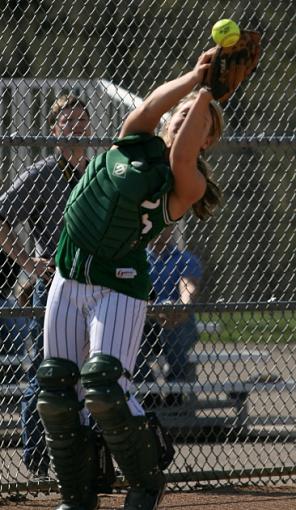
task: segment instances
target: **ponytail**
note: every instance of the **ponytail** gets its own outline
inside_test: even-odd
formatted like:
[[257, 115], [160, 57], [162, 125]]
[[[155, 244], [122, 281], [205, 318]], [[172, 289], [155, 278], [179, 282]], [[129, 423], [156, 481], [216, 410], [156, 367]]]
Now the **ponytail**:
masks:
[[201, 199], [197, 202], [192, 205], [193, 212], [197, 217], [203, 221], [213, 216], [216, 210], [221, 207], [223, 198], [223, 194], [220, 188], [214, 181], [212, 178], [210, 165], [208, 163], [202, 156], [199, 156], [198, 161], [198, 169], [204, 176], [206, 178], [207, 186], [205, 193]]

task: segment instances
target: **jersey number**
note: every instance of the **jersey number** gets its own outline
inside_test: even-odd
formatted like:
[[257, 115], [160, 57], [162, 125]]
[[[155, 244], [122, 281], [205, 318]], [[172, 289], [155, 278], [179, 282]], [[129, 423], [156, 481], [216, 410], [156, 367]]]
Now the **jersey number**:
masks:
[[[143, 234], [147, 234], [152, 228], [152, 223], [150, 219], [149, 220], [149, 215], [150, 214], [146, 213], [142, 215], [142, 222], [144, 226], [141, 232]], [[160, 206], [160, 199], [157, 199], [156, 202], [153, 202], [146, 200], [140, 205], [145, 208], [150, 210], [155, 209]]]

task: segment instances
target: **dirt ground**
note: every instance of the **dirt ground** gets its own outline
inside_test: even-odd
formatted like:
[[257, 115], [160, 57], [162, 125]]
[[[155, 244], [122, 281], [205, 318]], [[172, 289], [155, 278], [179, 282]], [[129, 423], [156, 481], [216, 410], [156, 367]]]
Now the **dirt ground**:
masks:
[[[160, 506], [160, 510], [259, 510], [295, 510], [296, 506], [296, 488], [285, 486], [283, 487], [277, 487], [226, 489], [207, 491], [168, 493], [165, 495]], [[0, 506], [1, 510], [53, 510], [59, 505], [59, 497], [55, 494], [42, 494], [34, 496], [30, 495], [23, 500], [13, 501], [13, 497], [0, 499]], [[122, 508], [124, 500], [124, 495], [119, 495], [105, 496], [104, 494], [101, 498], [99, 509], [104, 510], [113, 510]]]

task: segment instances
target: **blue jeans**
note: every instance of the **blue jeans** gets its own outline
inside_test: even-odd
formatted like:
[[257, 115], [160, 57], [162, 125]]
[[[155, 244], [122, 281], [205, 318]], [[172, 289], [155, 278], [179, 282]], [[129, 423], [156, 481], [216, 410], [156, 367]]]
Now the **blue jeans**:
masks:
[[148, 381], [153, 379], [147, 360], [151, 355], [158, 356], [160, 353], [164, 355], [165, 359], [169, 366], [169, 371], [165, 376], [166, 381], [183, 381], [187, 379], [188, 355], [188, 351], [198, 339], [198, 335], [194, 313], [187, 318], [187, 320], [171, 328], [163, 328], [157, 323], [148, 320], [145, 326], [143, 342], [138, 356], [135, 371], [135, 380], [144, 380]]
[[[44, 317], [39, 318], [35, 317], [30, 321], [30, 327], [32, 343], [32, 355], [31, 364], [27, 373], [28, 379], [28, 385], [24, 393], [21, 408], [22, 431], [23, 451], [23, 459], [25, 464], [29, 470], [37, 474], [47, 474], [49, 463], [49, 459], [46, 448], [45, 435], [44, 431], [37, 409], [37, 401], [39, 390], [39, 386], [36, 377], [36, 373], [43, 359], [43, 333]], [[33, 307], [45, 307], [46, 305], [48, 291], [43, 279], [37, 279], [33, 293]]]
[[166, 361], [169, 366], [169, 371], [166, 375], [166, 381], [183, 381], [187, 379], [188, 357], [188, 351], [198, 339], [198, 335], [195, 317], [194, 315], [190, 315], [187, 320], [180, 324], [179, 324], [172, 328], [164, 328], [161, 337], [161, 343]]

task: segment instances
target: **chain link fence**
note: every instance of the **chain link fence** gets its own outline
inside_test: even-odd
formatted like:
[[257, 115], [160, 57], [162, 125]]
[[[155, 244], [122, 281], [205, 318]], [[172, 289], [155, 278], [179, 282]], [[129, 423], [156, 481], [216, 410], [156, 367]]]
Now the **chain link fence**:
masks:
[[[296, 116], [295, 93], [296, 17], [294, 3], [286, 0], [224, 2], [187, 0], [134, 1], [88, 0], [61, 1], [7, 0], [0, 16], [1, 76], [0, 84], [1, 218], [7, 219], [28, 256], [52, 256], [50, 243], [43, 247], [40, 238], [47, 227], [36, 214], [37, 198], [28, 197], [2, 212], [9, 193], [18, 201], [17, 189], [29, 166], [51, 157], [58, 149], [48, 123], [48, 113], [56, 97], [64, 93], [74, 93], [86, 103], [90, 115], [91, 135], [59, 138], [59, 147], [83, 147], [89, 157], [110, 144], [124, 116], [157, 84], [173, 78], [192, 66], [203, 48], [211, 47], [210, 32], [215, 20], [232, 17], [241, 27], [257, 30], [262, 34], [262, 56], [256, 73], [224, 107], [226, 127], [222, 141], [208, 157], [216, 179], [224, 189], [224, 206], [216, 218], [203, 224], [189, 215], [150, 250], [156, 294], [151, 302], [134, 380], [134, 389], [147, 410], [155, 411], [174, 439], [177, 454], [167, 474], [173, 487], [231, 482], [262, 483], [279, 480], [294, 481], [296, 456], [295, 441], [296, 340], [295, 259], [296, 254], [295, 135]], [[39, 361], [44, 301], [31, 286], [30, 273], [13, 263], [13, 242], [8, 251], [10, 259], [2, 249], [0, 275], [0, 379], [0, 436], [1, 452], [0, 487], [2, 492], [55, 487], [55, 476], [50, 471], [48, 480], [33, 476], [23, 463], [22, 412], [32, 366]], [[62, 201], [50, 195], [44, 203], [44, 217], [62, 216]], [[13, 208], [23, 212], [11, 220]], [[64, 178], [61, 173], [57, 190]]]

